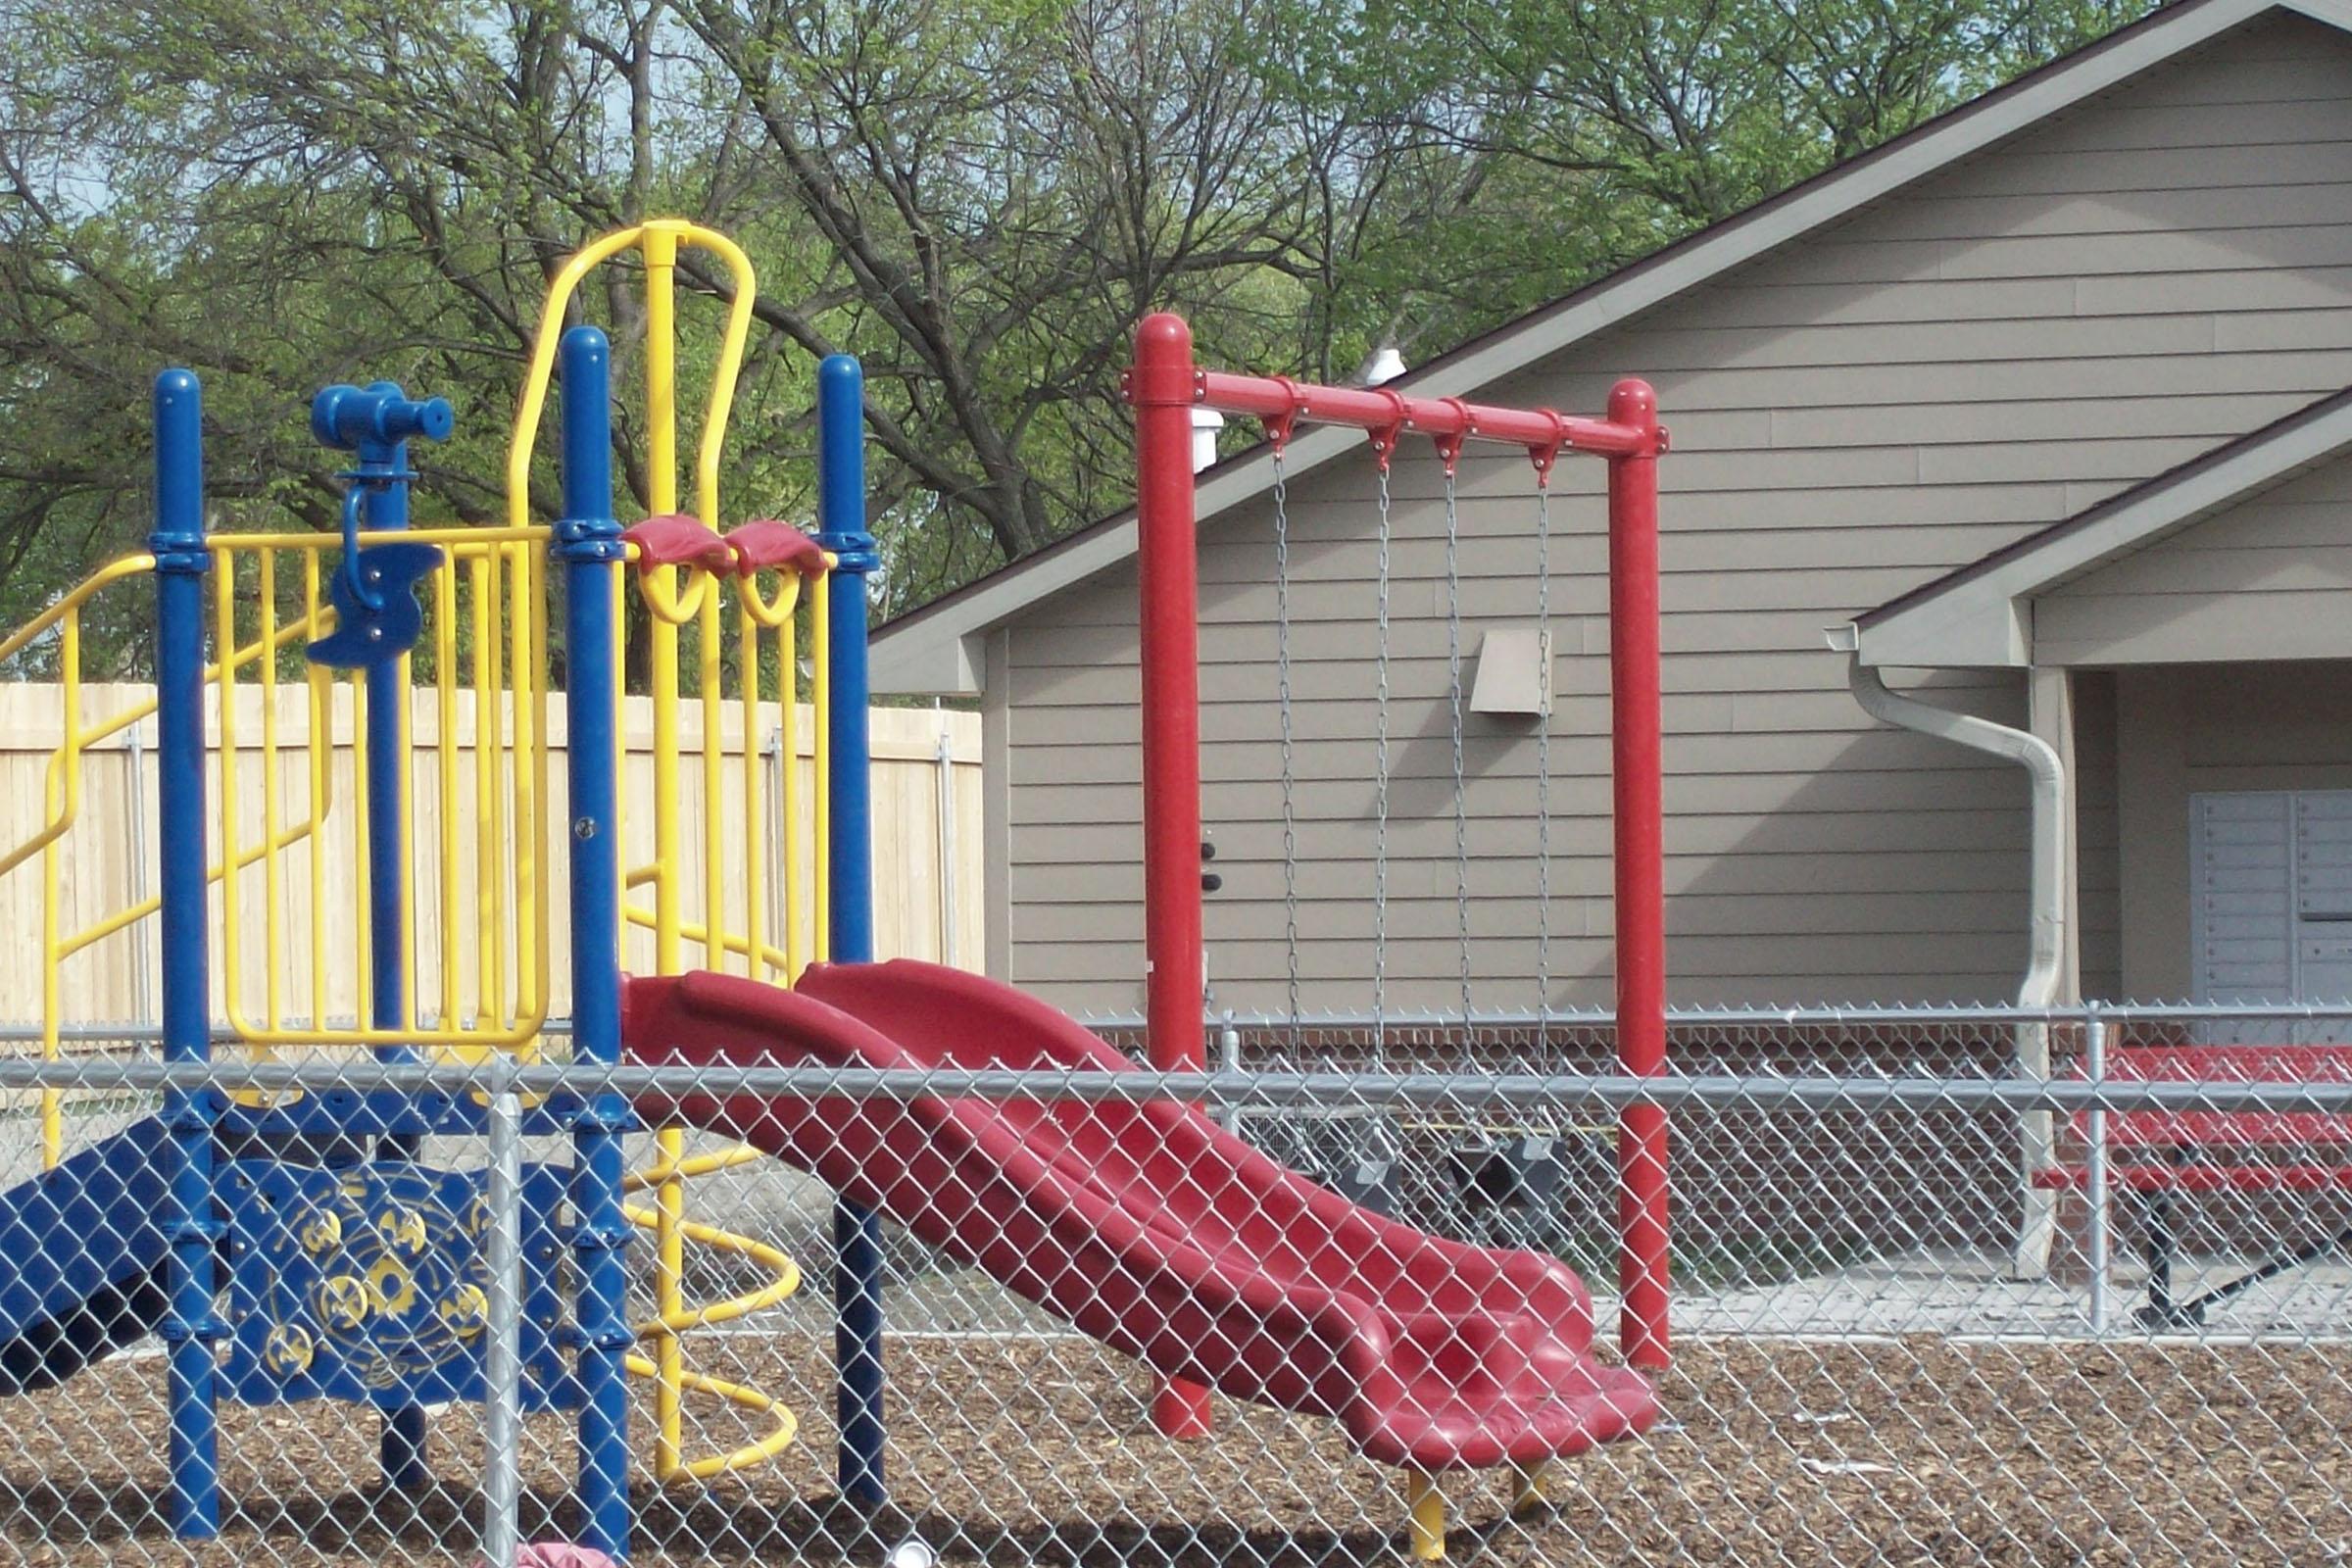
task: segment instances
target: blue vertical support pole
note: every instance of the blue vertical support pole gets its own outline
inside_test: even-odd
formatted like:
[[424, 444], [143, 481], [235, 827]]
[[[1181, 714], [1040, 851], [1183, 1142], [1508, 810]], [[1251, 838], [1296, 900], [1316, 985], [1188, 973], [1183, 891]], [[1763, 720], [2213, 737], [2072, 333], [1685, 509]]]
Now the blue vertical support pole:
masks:
[[[819, 544], [838, 559], [830, 594], [830, 957], [839, 963], [873, 959], [866, 577], [880, 566], [875, 543], [866, 526], [861, 368], [855, 357], [835, 354], [823, 360], [818, 372]], [[838, 1482], [844, 1496], [858, 1507], [877, 1508], [886, 1501], [882, 1284], [883, 1261], [878, 1218], [870, 1209], [839, 1199], [834, 1206]]]
[[[403, 783], [410, 761], [403, 731], [409, 694], [404, 662], [397, 652], [369, 660], [365, 674], [370, 935], [371, 1026], [398, 1030], [406, 1025], [409, 961], [405, 881], [411, 852], [403, 808]], [[454, 414], [446, 399], [410, 400], [396, 383], [380, 380], [364, 389], [338, 385], [318, 392], [312, 406], [313, 432], [324, 445], [354, 451], [358, 464], [346, 477], [360, 494], [360, 522], [368, 532], [404, 532], [410, 520], [408, 438], [447, 439], [454, 426]], [[379, 1446], [383, 1481], [396, 1489], [419, 1489], [431, 1479], [426, 1457], [426, 1414], [420, 1406], [385, 1410]], [[414, 1135], [392, 1135], [379, 1140], [378, 1157], [399, 1160], [417, 1159], [422, 1142]], [[416, 1060], [413, 1049], [393, 1045], [374, 1052], [379, 1060]], [[347, 560], [344, 570], [361, 569]]]
[[[213, 1342], [222, 1330], [215, 1315], [215, 1259], [221, 1229], [212, 1201], [215, 1100], [208, 1090], [176, 1087], [167, 1091], [170, 1300], [162, 1331], [169, 1346], [171, 1513], [173, 1532], [183, 1539], [211, 1539], [219, 1534], [218, 1433]], [[159, 809], [185, 823], [203, 822], [206, 767], [203, 716], [205, 538], [199, 382], [183, 368], [160, 374], [153, 393], [156, 451], [156, 519], [149, 547], [156, 561]], [[202, 1063], [210, 1057], [210, 997], [205, 834], [166, 832], [160, 846], [162, 1052], [168, 1063]]]
[[[618, 690], [613, 578], [626, 552], [612, 512], [609, 344], [601, 329], [583, 324], [566, 331], [560, 345], [564, 517], [556, 524], [556, 552], [564, 564], [568, 793], [571, 812], [571, 966], [574, 1055], [581, 1062], [615, 1063], [621, 1055], [619, 936], [621, 878], [617, 833]], [[628, 1102], [616, 1094], [591, 1096], [574, 1122], [575, 1253], [578, 1267], [579, 1498], [584, 1520], [581, 1544], [624, 1560], [629, 1546], [627, 1398], [623, 1361], [634, 1341], [625, 1313], [625, 1251], [631, 1232], [621, 1208], [622, 1138], [633, 1124]]]

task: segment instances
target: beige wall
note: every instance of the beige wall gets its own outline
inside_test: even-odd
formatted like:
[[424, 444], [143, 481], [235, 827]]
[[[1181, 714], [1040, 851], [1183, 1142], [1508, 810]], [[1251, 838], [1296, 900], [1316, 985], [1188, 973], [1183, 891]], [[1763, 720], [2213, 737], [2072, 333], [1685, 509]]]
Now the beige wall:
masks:
[[[1820, 631], [2352, 381], [2352, 45], [2337, 31], [2297, 19], [2259, 23], [1819, 235], [1484, 391], [1493, 400], [1597, 410], [1616, 375], [1651, 376], [1676, 441], [1664, 471], [1670, 971], [1682, 1002], [2008, 997], [2025, 960], [2025, 788], [2014, 768], [1866, 721]], [[1133, 571], [1124, 567], [1046, 602], [1008, 629], [994, 704], [1007, 759], [1003, 815], [1008, 975], [1075, 1008], [1135, 1008], [1142, 991]], [[1534, 740], [1523, 724], [1473, 720], [1466, 738], [1475, 1001], [1484, 1006], [1533, 1004], [1540, 916], [1548, 919], [1553, 1002], [1602, 1004], [1610, 973], [1604, 559], [1595, 468], [1564, 465], [1552, 520], [1558, 705], [1552, 719], [1551, 902], [1536, 901]], [[1369, 464], [1344, 461], [1293, 485], [1293, 643], [1303, 978], [1308, 1005], [1361, 1006], [1371, 1000], [1375, 497]], [[1281, 1006], [1285, 965], [1270, 512], [1262, 501], [1212, 518], [1201, 545], [1205, 808], [1227, 888], [1209, 900], [1207, 937], [1219, 1002]], [[1455, 1000], [1455, 896], [1439, 477], [1426, 450], [1408, 442], [1396, 476], [1388, 1001], [1440, 1006]], [[1459, 515], [1461, 594], [1467, 635], [1535, 615], [1535, 525], [1524, 460], [1489, 456], [1466, 464]], [[2023, 716], [2022, 682], [2014, 675], [1936, 677], [1928, 694], [2012, 722]]]
[[[979, 717], [962, 712], [879, 708], [871, 711], [877, 951], [883, 956], [943, 956], [978, 969], [985, 954]], [[220, 840], [217, 784], [211, 782], [201, 821], [176, 790], [157, 809], [152, 719], [136, 727], [145, 749], [136, 758], [122, 736], [85, 756], [78, 814], [56, 846], [63, 930], [83, 930], [153, 893], [161, 832], [202, 830], [217, 861]], [[258, 1014], [274, 969], [286, 1017], [310, 1013], [310, 853], [306, 842], [281, 854], [274, 928], [266, 867], [253, 864], [239, 881], [240, 928], [246, 932], [238, 994]], [[322, 993], [328, 1016], [349, 1015], [357, 1005], [356, 853], [350, 703], [339, 699], [332, 710], [328, 829], [321, 837], [328, 956]], [[0, 850], [27, 842], [45, 820], [43, 787], [62, 713], [57, 687], [0, 682]], [[151, 917], [74, 956], [59, 969], [61, 1017], [95, 1023], [154, 1018], [157, 924]], [[443, 943], [438, 722], [431, 692], [419, 692], [415, 711], [418, 996], [430, 1011], [437, 1003]], [[0, 965], [0, 1022], [38, 1021], [42, 1005], [42, 859], [37, 855], [0, 880], [0, 930], [9, 933], [11, 961]], [[479, 973], [473, 707], [467, 692], [460, 701], [458, 944], [461, 986], [469, 1005]], [[651, 860], [651, 705], [640, 697], [627, 705], [622, 808], [627, 861]], [[300, 685], [281, 686], [278, 724], [281, 831], [308, 814], [308, 716]], [[263, 837], [261, 692], [247, 685], [239, 691], [240, 846]], [[550, 834], [552, 997], [557, 1013], [568, 1006], [564, 834]], [[681, 774], [688, 908], [700, 909], [705, 789], [699, 765]], [[85, 686], [84, 717], [92, 726], [152, 695], [147, 687]], [[730, 704], [720, 801], [738, 814], [743, 795], [741, 731]], [[550, 703], [549, 812], [560, 824], [564, 808], [562, 704]], [[746, 883], [742, 834], [729, 825], [720, 868], [727, 908], [740, 909]], [[799, 728], [803, 801], [812, 801], [811, 722], [805, 709]], [[651, 968], [651, 938], [632, 930], [624, 961]], [[684, 743], [699, 743], [699, 705], [687, 704]], [[937, 757], [944, 737], [949, 757], [945, 788]], [[943, 865], [952, 868], [953, 900], [944, 897]], [[942, 803], [953, 812], [952, 830], [942, 838]], [[220, 899], [215, 884], [216, 977]], [[797, 831], [807, 845], [813, 825], [805, 819]]]
[[2033, 607], [2035, 658], [2054, 663], [2107, 664], [2352, 658], [2352, 615], [2344, 612], [2352, 589], [2352, 460], [2338, 459], [2043, 595]]
[[2202, 792], [2352, 788], [2352, 662], [2315, 662], [2255, 665], [2146, 666], [2117, 672], [2117, 794], [2121, 838], [2121, 994], [2136, 1000], [2184, 1000], [2191, 990], [2190, 797]]

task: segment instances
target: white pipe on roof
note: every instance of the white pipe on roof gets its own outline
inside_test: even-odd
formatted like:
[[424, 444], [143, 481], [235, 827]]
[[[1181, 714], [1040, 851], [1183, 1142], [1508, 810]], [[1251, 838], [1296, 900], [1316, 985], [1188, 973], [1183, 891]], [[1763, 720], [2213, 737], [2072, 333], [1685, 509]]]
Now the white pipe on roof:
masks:
[[1226, 421], [1222, 413], [1212, 409], [1195, 407], [1191, 412], [1192, 441], [1192, 470], [1197, 473], [1212, 466], [1218, 461], [1217, 438]]

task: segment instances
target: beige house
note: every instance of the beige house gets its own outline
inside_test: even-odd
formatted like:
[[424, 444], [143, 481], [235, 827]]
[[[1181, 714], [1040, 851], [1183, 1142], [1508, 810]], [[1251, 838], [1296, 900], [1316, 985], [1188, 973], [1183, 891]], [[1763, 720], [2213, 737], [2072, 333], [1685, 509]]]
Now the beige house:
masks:
[[[2316, 0], [2189, 0], [1410, 373], [1413, 392], [1595, 412], [1618, 375], [1651, 378], [1675, 443], [1662, 467], [1670, 970], [1678, 1003], [2006, 999], [2019, 993], [2038, 927], [2053, 987], [2096, 996], [2341, 996], [2352, 992], [2352, 7]], [[1541, 583], [1532, 475], [1515, 455], [1464, 465], [1451, 578], [1439, 469], [1425, 446], [1399, 454], [1390, 515], [1385, 902], [1376, 902], [1380, 504], [1361, 437], [1319, 430], [1292, 446], [1285, 504], [1295, 911], [1286, 891], [1273, 463], [1259, 446], [1200, 475], [1204, 808], [1224, 886], [1206, 900], [1211, 984], [1224, 1006], [1282, 1009], [1295, 929], [1301, 1003], [1334, 1008], [1394, 1007], [1458, 1007], [1465, 961], [1473, 1005], [1605, 1004], [1610, 971], [1605, 572], [1597, 469], [1562, 466]], [[984, 712], [989, 968], [1075, 1009], [1132, 1010], [1143, 997], [1134, 519], [1120, 514], [882, 628], [873, 647], [878, 691], [979, 694]], [[1465, 714], [1457, 888], [1451, 626], [1464, 688], [1540, 612], [1551, 631], [1549, 715]], [[1994, 753], [1873, 715], [1859, 702], [1886, 685], [2005, 728]]]

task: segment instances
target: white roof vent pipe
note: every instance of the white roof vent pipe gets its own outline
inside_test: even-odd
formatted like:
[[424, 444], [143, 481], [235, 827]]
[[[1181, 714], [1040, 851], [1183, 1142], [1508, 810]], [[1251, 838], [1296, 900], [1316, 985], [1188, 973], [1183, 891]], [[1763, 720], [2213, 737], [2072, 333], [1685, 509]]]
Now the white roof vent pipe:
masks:
[[1397, 348], [1391, 344], [1383, 344], [1365, 364], [1360, 373], [1361, 383], [1368, 387], [1377, 387], [1403, 375], [1408, 368]]
[[1224, 416], [1216, 410], [1197, 406], [1191, 409], [1192, 438], [1191, 464], [1193, 472], [1198, 473], [1215, 464], [1218, 460], [1217, 438], [1226, 421]]

